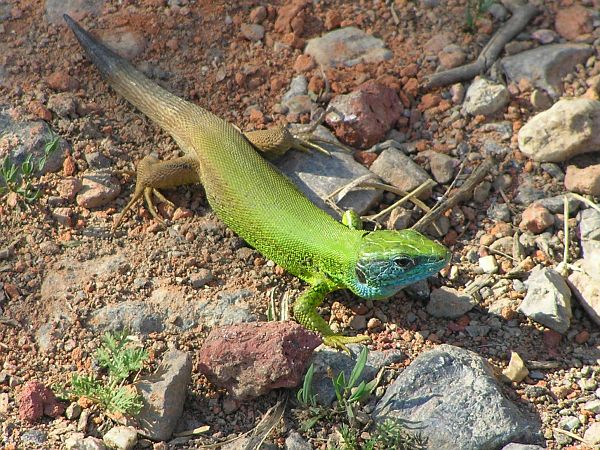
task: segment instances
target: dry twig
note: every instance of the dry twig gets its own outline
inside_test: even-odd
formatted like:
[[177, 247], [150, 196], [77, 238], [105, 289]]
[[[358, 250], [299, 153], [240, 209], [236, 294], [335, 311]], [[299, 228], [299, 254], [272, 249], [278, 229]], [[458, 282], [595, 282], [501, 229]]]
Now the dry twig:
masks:
[[514, 11], [512, 16], [494, 35], [482, 50], [475, 62], [433, 74], [426, 79], [425, 88], [428, 89], [444, 86], [458, 82], [469, 80], [490, 68], [496, 60], [506, 44], [514, 38], [527, 24], [533, 17], [538, 10], [534, 5], [527, 3]]

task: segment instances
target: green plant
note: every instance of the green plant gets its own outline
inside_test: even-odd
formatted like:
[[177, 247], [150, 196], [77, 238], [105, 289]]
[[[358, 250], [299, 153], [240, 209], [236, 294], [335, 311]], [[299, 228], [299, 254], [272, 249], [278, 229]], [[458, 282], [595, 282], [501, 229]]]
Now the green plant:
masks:
[[488, 10], [494, 2], [494, 0], [467, 0], [467, 3], [465, 11], [465, 27], [467, 32], [473, 33], [476, 29], [475, 24], [476, 20]]
[[44, 144], [44, 155], [37, 160], [33, 158], [31, 154], [27, 155], [26, 159], [19, 165], [9, 160], [8, 155], [3, 158], [0, 164], [0, 195], [9, 192], [14, 192], [28, 202], [33, 202], [39, 198], [42, 190], [33, 188], [32, 183], [35, 172], [43, 169], [49, 156], [58, 148], [59, 136], [52, 133], [50, 139]]
[[304, 420], [301, 427], [305, 431], [311, 428], [321, 419], [331, 415], [335, 416], [345, 412], [348, 421], [352, 425], [356, 422], [355, 411], [356, 405], [365, 399], [374, 389], [378, 382], [377, 378], [368, 383], [362, 381], [358, 383], [366, 365], [368, 353], [368, 349], [364, 346], [347, 381], [345, 375], [342, 371], [336, 376], [332, 376], [332, 382], [337, 400], [337, 407], [331, 411], [317, 405], [317, 395], [313, 392], [312, 384], [314, 373], [314, 365], [310, 366], [304, 378], [303, 385], [297, 392], [297, 399], [300, 404], [308, 410], [308, 419]]
[[146, 350], [140, 346], [132, 345], [132, 341], [126, 332], [112, 334], [106, 332], [102, 339], [102, 344], [95, 355], [99, 365], [107, 370], [107, 376], [101, 379], [86, 375], [73, 374], [71, 382], [71, 389], [65, 391], [68, 396], [85, 397], [98, 404], [109, 413], [115, 413], [136, 415], [141, 410], [142, 406], [141, 398], [134, 388], [126, 385], [131, 374], [142, 369], [144, 362], [149, 358]]
[[351, 422], [355, 420], [355, 414], [354, 410], [355, 406], [369, 396], [378, 384], [377, 377], [368, 383], [362, 381], [357, 385], [366, 365], [368, 353], [367, 347], [363, 347], [347, 381], [344, 372], [340, 372], [336, 377], [332, 378], [333, 385], [337, 400], [339, 405], [345, 410], [347, 415]]
[[340, 441], [339, 446], [327, 449], [331, 450], [427, 450], [427, 439], [420, 433], [413, 433], [406, 430], [408, 428], [402, 420], [389, 418], [377, 425], [371, 437], [363, 441], [359, 441], [359, 431], [344, 424], [339, 427]]

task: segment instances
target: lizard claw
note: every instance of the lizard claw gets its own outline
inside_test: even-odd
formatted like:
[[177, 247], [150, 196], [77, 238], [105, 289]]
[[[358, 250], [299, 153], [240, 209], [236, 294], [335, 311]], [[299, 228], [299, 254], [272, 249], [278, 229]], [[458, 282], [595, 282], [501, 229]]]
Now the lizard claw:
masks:
[[349, 354], [350, 354], [347, 344], [361, 343], [363, 342], [370, 341], [370, 337], [366, 335], [348, 336], [337, 334], [331, 334], [323, 337], [323, 343], [326, 345], [335, 349], [341, 350]]
[[157, 211], [152, 198], [152, 194], [156, 196], [160, 202], [164, 202], [174, 207], [175, 205], [156, 189], [151, 187], [145, 187], [141, 189], [136, 189], [131, 199], [118, 216], [112, 228], [113, 234], [123, 220], [125, 215], [139, 199], [143, 196], [145, 200], [150, 213], [161, 225], [166, 226], [165, 221], [160, 216]]

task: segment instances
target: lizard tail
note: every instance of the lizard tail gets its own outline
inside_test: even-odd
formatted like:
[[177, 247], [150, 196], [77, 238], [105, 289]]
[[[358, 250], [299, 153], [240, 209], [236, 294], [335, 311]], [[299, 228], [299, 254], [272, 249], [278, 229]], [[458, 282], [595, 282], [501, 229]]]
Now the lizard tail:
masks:
[[173, 95], [149, 79], [134, 67], [131, 63], [114, 52], [101, 43], [69, 16], [65, 14], [63, 16], [67, 24], [73, 32], [93, 63], [114, 90], [126, 99], [147, 116], [168, 132], [174, 135], [177, 129], [181, 129], [181, 117], [191, 116], [209, 113], [199, 107]]

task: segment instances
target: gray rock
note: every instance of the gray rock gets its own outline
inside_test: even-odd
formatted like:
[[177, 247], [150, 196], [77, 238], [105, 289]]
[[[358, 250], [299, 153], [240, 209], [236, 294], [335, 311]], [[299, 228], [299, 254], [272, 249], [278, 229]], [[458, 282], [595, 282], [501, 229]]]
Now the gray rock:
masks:
[[188, 352], [173, 349], [164, 354], [160, 365], [155, 373], [144, 377], [135, 384], [143, 399], [144, 405], [137, 418], [142, 435], [153, 440], [168, 440], [175, 429], [182, 414], [188, 385], [191, 380], [192, 365], [191, 358]]
[[473, 199], [476, 203], [483, 204], [489, 197], [490, 192], [492, 187], [491, 183], [486, 180], [484, 180], [476, 186], [473, 191]]
[[94, 152], [90, 153], [83, 154], [90, 168], [97, 170], [98, 169], [103, 169], [111, 167], [113, 163], [111, 159], [105, 156], [99, 152]]
[[558, 40], [559, 36], [554, 30], [548, 29], [539, 29], [534, 31], [531, 35], [531, 37], [539, 42], [544, 45], [546, 45]]
[[528, 291], [518, 310], [533, 320], [554, 330], [560, 333], [565, 333], [569, 328], [572, 315], [571, 306], [571, 292], [565, 281], [559, 273], [552, 269], [548, 268], [541, 268], [538, 266], [532, 270], [527, 282]]
[[505, 222], [509, 223], [511, 218], [511, 213], [510, 209], [506, 203], [494, 203], [487, 209], [487, 214], [492, 220]]
[[587, 402], [583, 404], [583, 409], [589, 411], [593, 412], [595, 414], [600, 413], [600, 400], [596, 399], [588, 401]]
[[495, 142], [491, 141], [485, 141], [482, 146], [482, 150], [485, 155], [498, 156], [503, 156], [507, 154], [510, 150], [509, 146], [499, 144]]
[[583, 153], [592, 152], [600, 150], [600, 101], [584, 98], [566, 98], [559, 101], [549, 109], [534, 116], [519, 130], [518, 137], [519, 149], [533, 160], [543, 162], [561, 162]]
[[535, 201], [544, 198], [546, 194], [543, 190], [536, 188], [531, 180], [527, 178], [518, 186], [517, 190], [517, 194], [514, 199], [515, 203], [528, 206]]
[[[48, 125], [42, 121], [20, 122], [14, 121], [11, 117], [0, 112], [0, 145], [4, 141], [12, 143], [8, 147], [10, 150], [7, 155], [10, 161], [15, 164], [20, 166], [30, 154], [33, 162], [41, 160], [44, 155], [44, 147], [53, 139], [54, 135]], [[36, 177], [61, 170], [67, 152], [70, 151], [70, 146], [64, 139], [59, 138], [56, 149], [49, 155], [41, 171], [36, 169], [34, 173]]]
[[247, 39], [251, 41], [260, 41], [264, 37], [265, 31], [264, 26], [257, 24], [245, 24], [244, 22], [241, 26], [241, 32], [243, 36]]
[[502, 4], [498, 3], [494, 3], [488, 8], [488, 12], [496, 19], [500, 21], [504, 21], [508, 16], [509, 15], [508, 11]]
[[106, 450], [106, 446], [104, 445], [103, 441], [97, 438], [90, 436], [84, 438], [84, 433], [71, 433], [65, 440], [64, 445], [67, 450]]
[[376, 63], [391, 59], [393, 53], [386, 48], [384, 42], [380, 39], [374, 37], [354, 27], [347, 27], [334, 30], [318, 38], [310, 39], [308, 42], [304, 52], [312, 56], [315, 60], [317, 64], [327, 67], [344, 66], [351, 67], [361, 63]]
[[304, 96], [308, 94], [308, 81], [304, 75], [296, 75], [292, 80], [289, 87], [287, 92], [283, 95], [281, 101], [282, 105], [286, 105], [291, 99], [297, 96]]
[[70, 420], [72, 420], [77, 419], [80, 415], [82, 411], [82, 408], [78, 403], [74, 402], [67, 407], [65, 413], [65, 417]]
[[541, 163], [540, 166], [544, 172], [548, 173], [558, 181], [564, 181], [565, 175], [564, 171], [561, 168], [558, 164], [554, 163]]
[[209, 269], [199, 268], [197, 272], [190, 276], [190, 283], [194, 289], [198, 289], [204, 286], [213, 279], [212, 273]]
[[[370, 168], [372, 172], [381, 177], [383, 180], [407, 193], [414, 189], [424, 182], [430, 179], [426, 171], [417, 164], [409, 157], [399, 150], [391, 147], [383, 151], [373, 163]], [[428, 198], [431, 194], [431, 189], [427, 189], [419, 195], [419, 198], [424, 199]]]
[[295, 431], [290, 431], [285, 441], [285, 450], [312, 450], [313, 448], [300, 434]]
[[[318, 403], [325, 406], [330, 406], [336, 398], [334, 389], [328, 372], [332, 370], [336, 377], [342, 370], [348, 379], [363, 346], [353, 344], [348, 346], [351, 355], [328, 348], [321, 348], [313, 355], [314, 373], [313, 381]], [[371, 381], [382, 367], [395, 363], [400, 362], [405, 359], [405, 355], [399, 350], [389, 350], [387, 351], [373, 351], [369, 352], [365, 368], [359, 380], [367, 382]]]
[[591, 207], [580, 212], [578, 218], [579, 224], [580, 238], [582, 241], [587, 240], [595, 240], [600, 241], [600, 213]]
[[420, 354], [387, 389], [385, 394], [375, 408], [374, 418], [378, 423], [389, 417], [410, 421], [428, 440], [429, 448], [439, 450], [467, 449], [472, 450], [495, 449], [514, 440], [529, 442], [539, 441], [539, 420], [530, 416], [504, 397], [491, 368], [484, 359], [472, 352], [449, 345], [441, 345], [433, 350]]
[[431, 172], [434, 178], [438, 183], [445, 184], [453, 179], [455, 169], [459, 164], [458, 160], [442, 153], [432, 152], [429, 156]]
[[536, 201], [536, 202], [544, 207], [554, 214], [563, 214], [564, 208], [565, 196], [567, 202], [569, 214], [571, 218], [579, 209], [582, 204], [582, 202], [570, 194], [564, 195], [558, 195], [558, 196], [542, 198]]
[[472, 309], [476, 304], [474, 300], [468, 295], [464, 295], [452, 288], [446, 287], [445, 286], [438, 289], [433, 290], [429, 301], [426, 307], [427, 312], [434, 317], [441, 318], [454, 319], [459, 317]]
[[427, 280], [421, 280], [417, 282], [403, 288], [403, 292], [404, 292], [410, 297], [418, 300], [425, 301], [430, 298], [430, 288]]
[[559, 427], [568, 431], [572, 431], [577, 429], [581, 424], [580, 420], [576, 417], [570, 416], [566, 416], [568, 417], [563, 417], [559, 422]]
[[531, 93], [530, 100], [532, 105], [535, 109], [539, 111], [543, 111], [549, 109], [552, 105], [552, 99], [546, 91], [540, 89], [536, 89]]
[[137, 444], [137, 433], [134, 427], [117, 426], [110, 429], [103, 437], [104, 443], [109, 447], [115, 450], [130, 450]]
[[41, 445], [47, 442], [48, 436], [46, 432], [41, 430], [33, 429], [29, 429], [31, 430], [26, 430], [21, 434], [20, 438], [23, 443], [30, 445]]
[[119, 181], [110, 174], [101, 172], [93, 172], [85, 175], [82, 181], [82, 189], [77, 195], [76, 200], [78, 205], [87, 208], [96, 208], [105, 205], [115, 199], [121, 193], [121, 187]]
[[600, 422], [593, 422], [588, 428], [585, 432], [583, 437], [586, 442], [591, 445], [595, 445], [600, 444]]
[[[595, 277], [585, 271], [573, 271], [568, 278], [568, 283], [573, 293], [593, 321], [598, 325], [600, 325], [600, 279], [598, 276], [597, 267], [599, 266], [596, 265]], [[579, 261], [574, 265], [581, 267], [581, 261]]]
[[390, 229], [400, 230], [408, 228], [411, 224], [412, 220], [412, 211], [401, 207], [396, 207], [390, 214], [389, 218], [387, 222], [387, 228]]
[[200, 324], [208, 326], [226, 325], [244, 322], [253, 322], [258, 320], [245, 298], [253, 296], [253, 292], [245, 289], [237, 291], [219, 293], [214, 298], [197, 301], [190, 304], [181, 288], [167, 286], [155, 289], [149, 297], [142, 301], [127, 301], [116, 304], [107, 305], [94, 312], [88, 322], [88, 326], [99, 332], [115, 330], [120, 330], [126, 327], [134, 332], [146, 335], [153, 332], [159, 332], [169, 329], [173, 331], [188, 330]]
[[536, 445], [531, 445], [515, 443], [510, 443], [502, 448], [502, 450], [545, 450], [545, 447], [543, 447]]
[[564, 44], [543, 45], [537, 48], [502, 58], [501, 63], [502, 68], [509, 79], [517, 83], [522, 79], [528, 80], [533, 86], [546, 90], [552, 97], [559, 97], [562, 92], [562, 79], [565, 75], [574, 71], [576, 65], [584, 63], [592, 52], [592, 46], [585, 44], [568, 43]]
[[73, 93], [69, 92], [60, 92], [62, 93], [53, 94], [49, 97], [47, 105], [48, 109], [55, 112], [58, 116], [65, 118], [78, 118], [77, 108], [78, 110], [78, 99]]
[[[348, 184], [357, 178], [371, 174], [369, 170], [353, 159], [352, 155], [332, 145], [319, 143], [331, 153], [331, 157], [318, 152], [290, 152], [274, 161], [279, 170], [298, 186], [311, 201], [334, 217], [338, 217], [337, 213], [325, 203], [325, 199], [332, 193]], [[377, 204], [383, 193], [378, 190], [354, 190], [334, 199], [339, 207], [345, 210], [352, 208], [359, 214], [363, 214]], [[332, 142], [338, 142], [334, 135], [320, 125], [313, 134], [315, 137]], [[378, 180], [374, 175], [371, 181]]]
[[72, 16], [78, 16], [86, 14], [92, 16], [96, 16], [100, 14], [103, 8], [105, 1], [103, 0], [45, 0], [45, 9], [46, 17], [49, 23], [55, 25], [64, 25], [64, 20], [62, 16], [66, 13]]
[[475, 79], [468, 88], [465, 99], [463, 104], [463, 108], [466, 113], [473, 115], [491, 115], [503, 109], [508, 103], [510, 96], [507, 88], [503, 85], [494, 83], [482, 77]]

